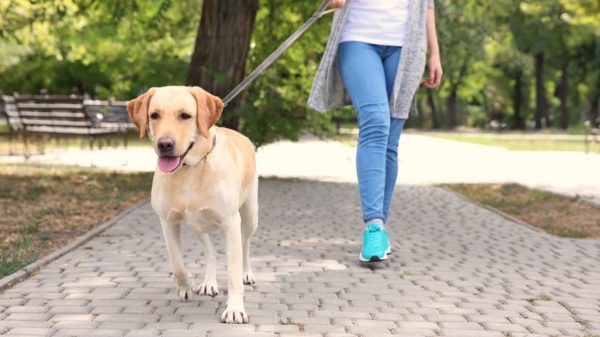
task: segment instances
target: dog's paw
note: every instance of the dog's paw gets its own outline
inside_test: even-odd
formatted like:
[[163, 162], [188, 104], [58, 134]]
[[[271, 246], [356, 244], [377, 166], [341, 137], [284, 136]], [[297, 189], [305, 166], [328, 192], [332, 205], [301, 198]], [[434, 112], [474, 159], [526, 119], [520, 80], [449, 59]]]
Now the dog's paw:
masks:
[[190, 300], [191, 300], [192, 296], [194, 291], [192, 290], [196, 287], [185, 288], [179, 287], [177, 288], [178, 296], [182, 301], [186, 302]]
[[248, 323], [249, 320], [247, 315], [243, 306], [232, 306], [228, 305], [226, 310], [223, 313], [221, 317], [221, 322], [229, 324], [243, 324]]
[[254, 284], [255, 282], [254, 276], [252, 271], [251, 270], [244, 273], [243, 282], [244, 284], [249, 285]]
[[207, 283], [205, 282], [198, 286], [194, 287], [194, 292], [201, 295], [215, 297], [219, 292], [217, 283]]

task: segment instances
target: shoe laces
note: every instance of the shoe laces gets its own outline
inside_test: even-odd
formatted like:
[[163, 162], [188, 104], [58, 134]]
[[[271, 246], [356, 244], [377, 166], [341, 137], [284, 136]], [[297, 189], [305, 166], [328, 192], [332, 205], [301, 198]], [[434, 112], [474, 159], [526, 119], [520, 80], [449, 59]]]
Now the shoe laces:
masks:
[[379, 225], [375, 224], [369, 224], [367, 228], [368, 233], [367, 238], [367, 242], [369, 246], [375, 245], [379, 245], [381, 244], [381, 240], [380, 236], [382, 231], [382, 229]]

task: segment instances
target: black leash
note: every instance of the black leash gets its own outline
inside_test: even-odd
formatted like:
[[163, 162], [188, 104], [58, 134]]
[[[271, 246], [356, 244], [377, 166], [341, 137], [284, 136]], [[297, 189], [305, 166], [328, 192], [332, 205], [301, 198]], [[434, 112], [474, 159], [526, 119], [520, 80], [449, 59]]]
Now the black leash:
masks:
[[324, 0], [317, 11], [313, 14], [311, 18], [307, 21], [295, 32], [287, 39], [268, 57], [238, 85], [222, 100], [225, 107], [256, 78], [278, 58], [311, 26], [321, 17], [334, 11], [335, 10], [326, 10], [331, 0]]

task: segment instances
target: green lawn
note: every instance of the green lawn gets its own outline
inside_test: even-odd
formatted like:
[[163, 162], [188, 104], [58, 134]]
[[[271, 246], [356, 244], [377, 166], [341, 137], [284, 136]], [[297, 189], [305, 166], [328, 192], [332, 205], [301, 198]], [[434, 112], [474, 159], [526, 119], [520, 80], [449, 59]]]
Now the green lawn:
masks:
[[551, 135], [540, 135], [530, 136], [526, 134], [520, 135], [503, 135], [484, 133], [433, 133], [429, 135], [439, 138], [476, 144], [495, 146], [504, 148], [508, 150], [517, 151], [576, 151], [581, 152], [585, 151], [585, 145], [582, 139], [557, 139]]
[[152, 173], [117, 173], [96, 169], [30, 166], [22, 165], [0, 165], [0, 238], [0, 278], [13, 272], [36, 260], [37, 258], [63, 246], [73, 239], [99, 225], [143, 199], [148, 198], [152, 179]]
[[[41, 150], [50, 152], [58, 149], [89, 148], [89, 139], [86, 137], [65, 137], [57, 138], [40, 135], [30, 137], [28, 149], [29, 153], [36, 154], [41, 152]], [[23, 154], [24, 150], [23, 142], [20, 138], [14, 138], [10, 141], [7, 133], [0, 133], [0, 155], [13, 154]], [[112, 135], [99, 137], [94, 148], [103, 147], [123, 147], [123, 140], [124, 136], [121, 134], [116, 134]], [[148, 146], [149, 142], [148, 138], [143, 139], [139, 139], [139, 135], [137, 131], [130, 131], [128, 134], [128, 146]]]

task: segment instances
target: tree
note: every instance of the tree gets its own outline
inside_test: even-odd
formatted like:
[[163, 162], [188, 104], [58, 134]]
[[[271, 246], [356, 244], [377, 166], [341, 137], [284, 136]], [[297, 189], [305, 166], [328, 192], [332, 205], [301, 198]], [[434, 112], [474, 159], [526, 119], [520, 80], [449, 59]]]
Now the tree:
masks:
[[149, 87], [183, 83], [193, 39], [199, 12], [186, 10], [200, 6], [202, 0], [138, 0], [132, 1], [110, 0], [101, 1], [85, 0], [63, 0], [43, 1], [12, 0], [0, 2], [0, 55], [0, 90], [9, 93], [16, 91], [28, 94], [37, 93], [41, 89], [47, 89], [50, 94], [69, 94], [73, 88], [99, 98], [129, 99]]
[[[258, 7], [258, 0], [205, 0], [202, 9], [202, 15], [188, 72], [186, 84], [200, 86], [218, 96], [223, 97], [239, 83], [244, 78], [248, 53]], [[239, 97], [230, 103], [226, 111], [223, 115], [223, 125], [233, 129], [239, 129], [239, 116], [234, 113], [242, 97]]]
[[[306, 104], [320, 60], [324, 51], [329, 33], [332, 15], [320, 19], [278, 59], [246, 89], [244, 100], [240, 129], [258, 145], [264, 144], [280, 138], [296, 139], [307, 130], [319, 134], [333, 130], [330, 120], [331, 115], [340, 111], [333, 111], [323, 114], [308, 108]], [[257, 66], [310, 17], [318, 7], [319, 2], [290, 0], [261, 0], [251, 44], [247, 71], [251, 71]], [[352, 109], [344, 108], [342, 114], [354, 115]]]
[[[447, 126], [452, 129], [458, 125], [458, 90], [464, 83], [465, 78], [469, 72], [474, 60], [482, 57], [484, 52], [483, 47], [484, 40], [489, 34], [489, 25], [488, 20], [491, 12], [490, 7], [494, 3], [489, 1], [476, 1], [472, 0], [458, 3], [450, 1], [437, 1], [436, 6], [438, 31], [441, 51], [444, 57], [444, 86], [447, 92], [446, 106], [447, 118]], [[428, 98], [430, 106], [434, 107], [432, 98]]]

